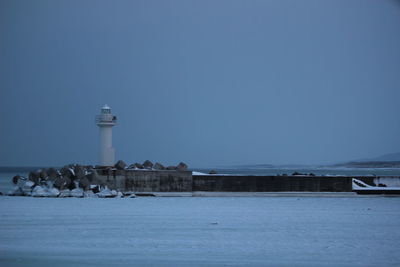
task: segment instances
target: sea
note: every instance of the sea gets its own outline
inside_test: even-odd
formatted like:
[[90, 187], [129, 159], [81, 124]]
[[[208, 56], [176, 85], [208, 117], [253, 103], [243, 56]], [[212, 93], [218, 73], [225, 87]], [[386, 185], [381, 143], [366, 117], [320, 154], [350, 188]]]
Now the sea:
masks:
[[111, 266], [115, 267], [132, 266], [330, 266], [400, 266], [400, 198], [371, 196], [361, 197], [222, 197], [148, 197], [103, 199], [99, 198], [39, 198], [0, 196], [0, 266], [15, 267], [27, 266], [64, 267]]
[[[195, 172], [207, 174], [214, 170], [217, 174], [238, 175], [290, 175], [296, 172], [302, 174], [310, 174], [332, 176], [391, 176], [400, 177], [400, 168], [346, 168], [342, 167], [338, 168], [330, 167], [307, 166], [307, 167], [302, 166], [300, 167], [284, 167], [252, 168], [248, 167], [244, 168], [243, 167], [221, 168], [196, 168], [190, 169]], [[27, 177], [30, 171], [38, 170], [45, 167], [0, 167], [0, 192], [5, 194], [14, 188], [15, 185], [12, 183], [12, 179], [16, 174]]]

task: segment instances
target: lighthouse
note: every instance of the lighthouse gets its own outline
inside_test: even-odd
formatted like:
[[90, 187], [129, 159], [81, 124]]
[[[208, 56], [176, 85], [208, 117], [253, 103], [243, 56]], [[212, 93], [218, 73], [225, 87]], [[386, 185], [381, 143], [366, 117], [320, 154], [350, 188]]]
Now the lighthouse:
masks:
[[100, 166], [110, 166], [114, 165], [115, 159], [115, 151], [112, 145], [112, 127], [116, 124], [117, 118], [111, 113], [111, 109], [108, 105], [104, 105], [101, 109], [101, 114], [96, 116], [96, 123], [99, 127], [100, 133]]

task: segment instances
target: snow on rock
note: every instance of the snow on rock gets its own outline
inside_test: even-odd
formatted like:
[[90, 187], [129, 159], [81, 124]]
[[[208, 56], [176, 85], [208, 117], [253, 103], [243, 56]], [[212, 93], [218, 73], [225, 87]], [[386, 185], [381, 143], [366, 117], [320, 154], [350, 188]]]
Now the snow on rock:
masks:
[[28, 180], [29, 182], [33, 184], [32, 185], [33, 187], [34, 183], [29, 180], [25, 179], [20, 179], [22, 178], [18, 179], [17, 183], [16, 185], [21, 188], [25, 185]]
[[90, 190], [87, 191], [84, 191], [84, 197], [87, 198], [96, 198], [99, 196], [92, 191]]
[[35, 186], [32, 191], [32, 196], [35, 197], [46, 197], [48, 196], [48, 192], [47, 191], [44, 187], [37, 185], [39, 186]]
[[7, 194], [7, 195], [12, 196], [23, 196], [24, 194], [24, 193], [19, 186], [15, 186], [13, 190], [10, 190]]
[[29, 180], [27, 180], [22, 186], [21, 188], [20, 186], [21, 190], [25, 193], [23, 194], [29, 196], [31, 195], [32, 189], [34, 187], [35, 183]]
[[79, 188], [74, 188], [76, 189], [71, 190], [71, 196], [74, 197], [80, 198], [84, 197], [84, 193], [83, 189]]
[[61, 190], [59, 196], [59, 197], [63, 198], [67, 197], [71, 197], [71, 191], [68, 189], [63, 189], [65, 190]]
[[75, 176], [75, 172], [73, 168], [69, 168], [69, 169], [71, 172], [73, 176]]
[[[114, 195], [112, 191], [109, 189], [107, 188], [109, 187], [106, 187], [103, 189], [98, 193], [97, 192], [98, 197], [103, 198], [111, 198], [116, 196], [116, 194]], [[113, 191], [115, 191], [114, 189]]]
[[[76, 164], [68, 164], [58, 170], [54, 168], [44, 169], [40, 169], [30, 172], [28, 177], [17, 175], [12, 178], [12, 182], [17, 186], [14, 189], [8, 192], [8, 195], [13, 196], [55, 197], [79, 197], [99, 197], [108, 198], [117, 197], [122, 198], [128, 195], [121, 192], [107, 188], [102, 188], [103, 184], [98, 178], [97, 170], [91, 166], [87, 166]], [[144, 170], [163, 170], [164, 166], [159, 163], [155, 167], [151, 161], [147, 160], [142, 164], [137, 163], [131, 164], [128, 168]], [[120, 159], [113, 168], [108, 168], [108, 170], [113, 170], [117, 169], [122, 170], [126, 169], [127, 164]], [[178, 166], [171, 166], [166, 169], [170, 170], [187, 170], [187, 165], [181, 162]]]
[[194, 172], [193, 170], [192, 175], [210, 175], [205, 173], [195, 171]]
[[54, 186], [54, 182], [51, 180], [47, 180], [46, 182], [45, 180], [45, 185], [49, 188], [53, 188]]
[[36, 197], [58, 197], [60, 193], [58, 189], [54, 188], [48, 188], [44, 186], [35, 186], [33, 190], [32, 191], [31, 196]]
[[48, 196], [51, 197], [58, 197], [60, 195], [60, 191], [56, 188], [52, 188], [48, 189]]

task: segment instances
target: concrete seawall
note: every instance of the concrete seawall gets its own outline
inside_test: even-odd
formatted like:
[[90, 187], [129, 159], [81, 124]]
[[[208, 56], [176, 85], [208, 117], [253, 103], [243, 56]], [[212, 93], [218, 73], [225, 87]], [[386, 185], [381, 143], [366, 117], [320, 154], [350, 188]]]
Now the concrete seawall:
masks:
[[194, 192], [198, 191], [209, 192], [352, 192], [352, 178], [355, 178], [373, 186], [375, 177], [360, 177], [354, 176], [350, 177], [338, 176], [257, 176], [235, 175], [197, 175], [193, 176], [191, 171], [172, 171], [164, 170], [160, 171], [152, 170], [112, 170], [97, 170], [99, 175], [99, 179], [103, 185], [107, 185], [111, 189], [117, 189], [122, 191], [141, 192]]
[[352, 188], [352, 184], [351, 177], [337, 177], [317, 176], [313, 177], [307, 176], [217, 176], [205, 175], [203, 176], [193, 176], [193, 191], [246, 192], [351, 192]]
[[154, 170], [97, 170], [99, 175], [99, 179], [103, 185], [107, 185], [111, 189], [116, 189], [127, 192], [127, 191], [138, 192], [192, 192], [192, 171], [176, 171], [162, 170], [158, 171]]

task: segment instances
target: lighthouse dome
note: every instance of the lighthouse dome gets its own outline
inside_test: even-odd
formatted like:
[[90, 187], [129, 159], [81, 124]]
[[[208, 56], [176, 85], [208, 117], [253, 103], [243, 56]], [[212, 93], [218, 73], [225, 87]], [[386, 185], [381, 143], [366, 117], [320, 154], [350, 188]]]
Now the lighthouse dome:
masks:
[[111, 114], [111, 109], [106, 103], [101, 109], [101, 113], [104, 114]]

